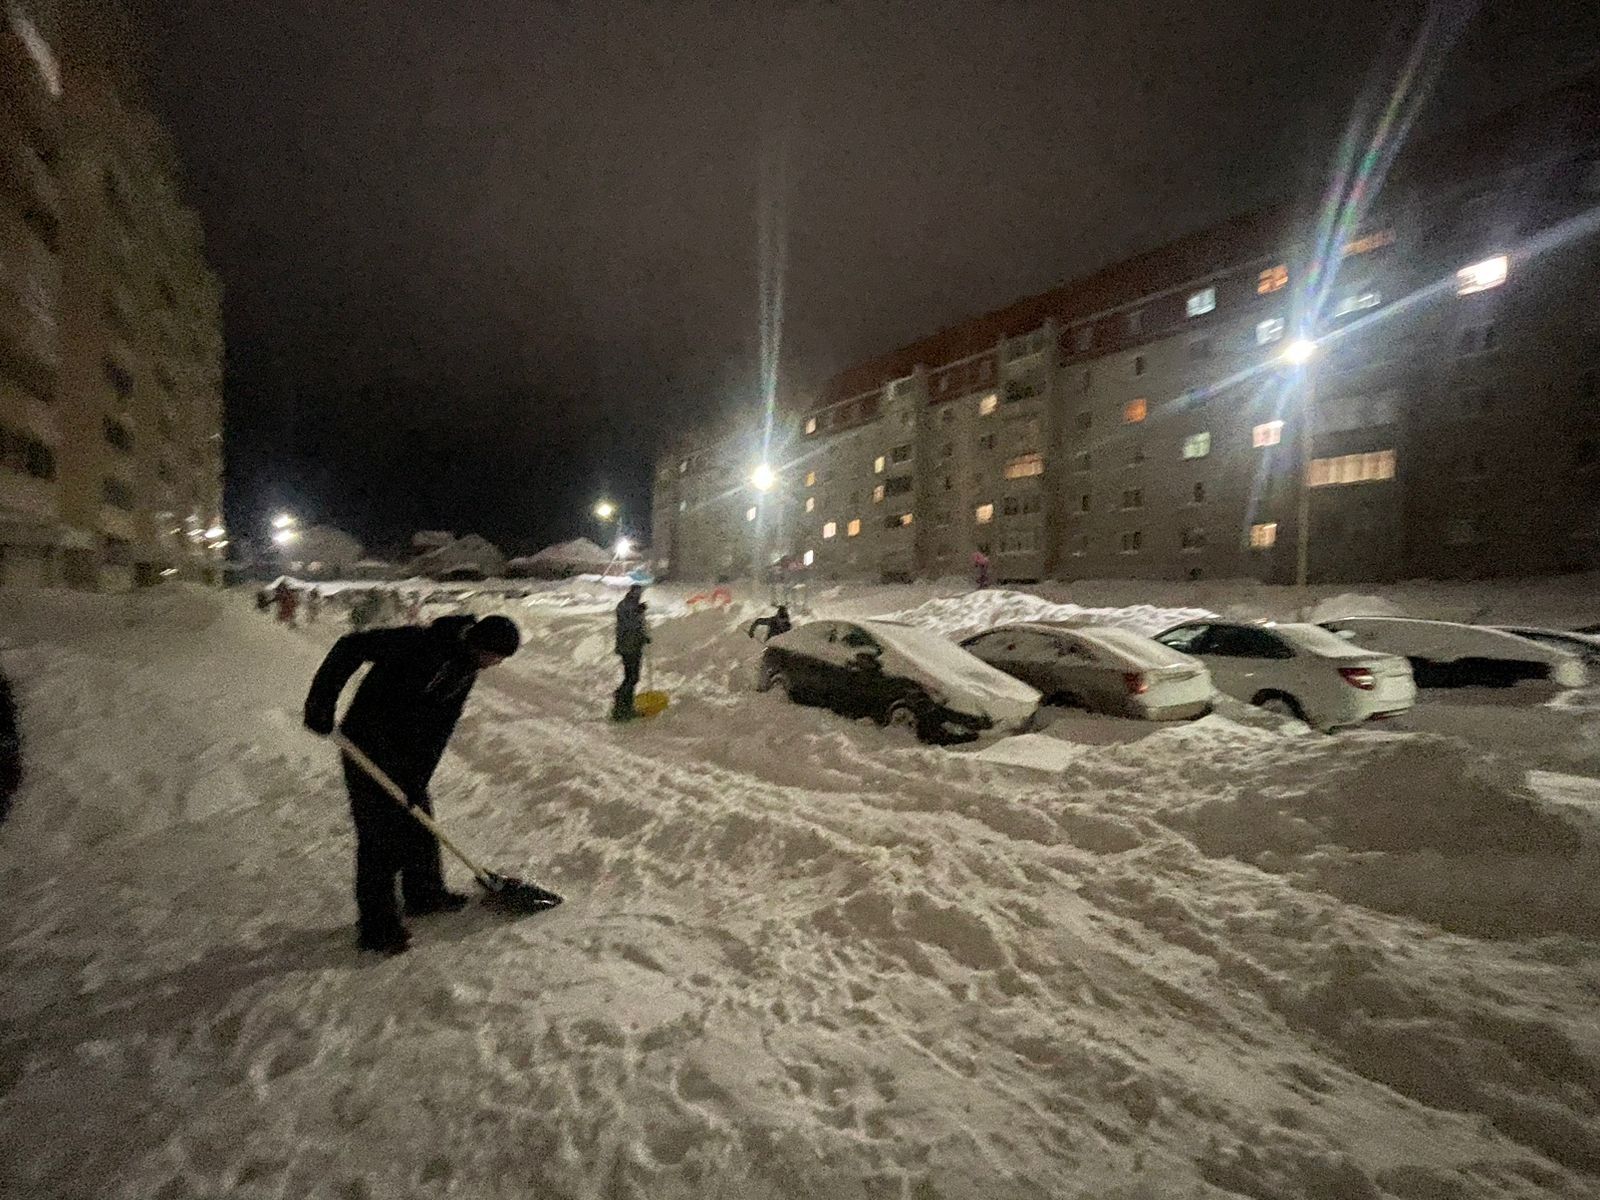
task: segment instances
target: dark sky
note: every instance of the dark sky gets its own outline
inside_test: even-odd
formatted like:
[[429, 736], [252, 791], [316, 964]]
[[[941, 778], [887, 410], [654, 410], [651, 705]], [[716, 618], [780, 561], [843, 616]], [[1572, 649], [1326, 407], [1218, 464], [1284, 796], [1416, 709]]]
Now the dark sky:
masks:
[[[607, 490], [645, 521], [651, 459], [669, 425], [758, 409], [757, 229], [763, 163], [784, 162], [788, 242], [782, 372], [788, 385], [814, 383], [847, 364], [1270, 199], [1320, 192], [1321, 172], [1355, 98], [1393, 68], [1427, 5], [1373, 0], [1150, 0], [797, 4], [491, 0], [133, 0], [148, 33], [154, 100], [171, 124], [226, 292], [229, 514], [241, 534], [282, 502], [385, 546], [421, 526], [480, 532], [516, 550], [577, 533], [589, 502]], [[1457, 121], [1513, 101], [1600, 63], [1600, 4], [1487, 5], [1440, 54], [1430, 122]]]

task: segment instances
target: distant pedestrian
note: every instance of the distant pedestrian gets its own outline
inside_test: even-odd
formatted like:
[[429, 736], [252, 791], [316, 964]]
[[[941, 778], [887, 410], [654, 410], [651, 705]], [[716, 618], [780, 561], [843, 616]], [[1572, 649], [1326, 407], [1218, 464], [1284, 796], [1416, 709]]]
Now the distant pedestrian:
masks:
[[22, 778], [22, 748], [18, 715], [9, 682], [0, 670], [0, 822], [3, 822], [9, 811], [12, 799], [20, 786]]
[[638, 715], [634, 707], [634, 696], [640, 677], [640, 669], [645, 647], [650, 641], [646, 626], [645, 614], [648, 606], [642, 600], [643, 586], [636, 584], [629, 588], [616, 608], [615, 651], [622, 661], [624, 679], [615, 691], [611, 716], [615, 720], [629, 720]]
[[990, 583], [990, 561], [987, 555], [980, 549], [975, 551], [972, 560], [974, 570], [976, 586], [980, 590], [988, 587]]
[[321, 596], [317, 587], [307, 589], [305, 606], [306, 622], [308, 626], [316, 624], [320, 614]]
[[[427, 628], [397, 628], [347, 634], [336, 642], [317, 672], [305, 701], [304, 724], [322, 737], [333, 731], [339, 693], [364, 663], [372, 663], [341, 724], [342, 732], [402, 789], [411, 805], [432, 816], [427, 786], [445, 750], [479, 671], [497, 664], [517, 651], [521, 637], [515, 624], [504, 616], [440, 618]], [[460, 910], [468, 897], [446, 889], [437, 839], [357, 764], [345, 757], [343, 767], [356, 833], [356, 894], [359, 948], [392, 955], [408, 949], [409, 941], [396, 900], [396, 875], [408, 915]]]
[[274, 596], [271, 589], [264, 587], [257, 589], [255, 600], [258, 612], [266, 614], [271, 612], [274, 602]]
[[747, 629], [747, 636], [756, 637], [758, 630], [764, 630], [763, 640], [768, 640], [790, 631], [793, 627], [787, 605], [781, 603], [772, 615], [755, 619]]
[[274, 592], [277, 609], [277, 618], [279, 622], [295, 627], [299, 600], [298, 592], [285, 581], [281, 581]]

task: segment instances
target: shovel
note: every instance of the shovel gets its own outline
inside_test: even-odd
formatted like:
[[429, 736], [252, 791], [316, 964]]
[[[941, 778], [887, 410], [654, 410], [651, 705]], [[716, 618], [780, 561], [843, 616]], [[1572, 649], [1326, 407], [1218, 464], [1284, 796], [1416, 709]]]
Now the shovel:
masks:
[[671, 702], [668, 692], [653, 689], [651, 685], [653, 678], [653, 655], [647, 651], [645, 662], [646, 690], [639, 692], [634, 698], [634, 710], [639, 716], [647, 718], [654, 717], [665, 711]]
[[330, 734], [330, 740], [378, 784], [392, 799], [426, 827], [435, 838], [470, 870], [485, 893], [483, 901], [486, 905], [520, 913], [541, 912], [559, 905], [563, 897], [529, 882], [482, 868], [446, 835], [435, 819], [407, 799], [404, 791], [362, 750], [337, 729]]

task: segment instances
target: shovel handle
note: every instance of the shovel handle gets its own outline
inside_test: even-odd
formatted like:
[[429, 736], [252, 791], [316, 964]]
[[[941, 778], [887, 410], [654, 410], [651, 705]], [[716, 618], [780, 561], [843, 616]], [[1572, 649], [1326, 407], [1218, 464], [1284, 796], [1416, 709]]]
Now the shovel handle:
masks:
[[496, 890], [489, 881], [492, 877], [449, 838], [431, 816], [409, 800], [404, 790], [358, 746], [353, 743], [342, 731], [335, 729], [329, 736], [330, 740], [385, 791], [392, 799], [426, 827], [433, 836], [471, 871], [480, 884], [491, 890]]

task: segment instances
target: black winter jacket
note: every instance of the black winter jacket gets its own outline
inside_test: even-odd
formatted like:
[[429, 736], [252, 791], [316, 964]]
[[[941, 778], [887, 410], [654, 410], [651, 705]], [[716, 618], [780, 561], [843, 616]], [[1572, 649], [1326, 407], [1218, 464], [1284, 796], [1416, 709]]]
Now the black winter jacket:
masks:
[[616, 609], [616, 629], [615, 652], [620, 655], [640, 654], [650, 639], [646, 630], [645, 613], [648, 605], [625, 596]]
[[366, 662], [374, 664], [358, 688], [340, 728], [408, 793], [423, 793], [446, 748], [477, 675], [476, 657], [462, 639], [475, 622], [472, 617], [443, 617], [426, 627], [385, 628], [345, 635], [336, 642], [315, 675], [305, 703], [305, 725], [319, 733], [331, 731], [339, 695], [353, 674]]

